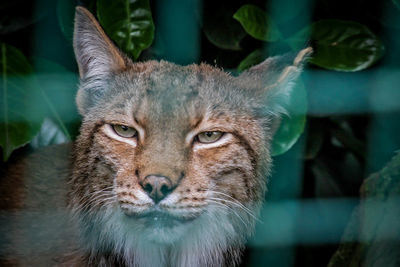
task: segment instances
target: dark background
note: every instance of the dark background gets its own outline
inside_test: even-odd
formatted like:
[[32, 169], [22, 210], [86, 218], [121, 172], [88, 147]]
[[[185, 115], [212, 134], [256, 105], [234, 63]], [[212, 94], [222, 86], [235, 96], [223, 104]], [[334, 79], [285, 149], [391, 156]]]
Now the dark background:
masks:
[[[249, 240], [242, 266], [326, 266], [337, 247], [352, 210], [358, 203], [360, 185], [367, 176], [381, 169], [400, 147], [400, 95], [399, 91], [400, 39], [400, 18], [399, 0], [366, 1], [362, 0], [280, 1], [280, 8], [272, 8], [274, 1], [193, 1], [150, 1], [156, 30], [154, 44], [143, 52], [139, 60], [144, 60], [152, 58], [169, 60], [181, 64], [206, 62], [236, 73], [237, 66], [249, 53], [258, 48], [269, 48], [271, 56], [286, 51], [287, 47], [260, 41], [245, 34], [237, 51], [221, 48], [214, 44], [206, 33], [218, 29], [223, 39], [226, 27], [241, 27], [231, 16], [245, 3], [251, 3], [268, 12], [277, 24], [284, 36], [290, 36], [312, 22], [324, 19], [334, 19], [355, 21], [365, 25], [381, 39], [385, 47], [385, 55], [370, 68], [357, 72], [342, 72], [327, 70], [311, 65], [307, 66], [303, 78], [308, 94], [308, 114], [305, 132], [295, 146], [283, 155], [275, 157], [274, 173], [270, 178], [265, 207], [253, 239]], [[53, 61], [63, 66], [72, 73], [78, 73], [73, 54], [71, 38], [64, 35], [60, 27], [57, 10], [59, 1], [45, 0], [35, 1], [16, 0], [0, 2], [0, 41], [20, 49], [27, 58], [40, 57]], [[72, 110], [67, 124], [74, 138], [78, 132], [80, 116]], [[33, 150], [32, 146], [25, 146], [12, 154], [10, 161], [18, 159], [20, 155]], [[75, 88], [71, 88], [71, 93], [62, 98], [70, 106], [74, 105]], [[83, 1], [78, 3], [88, 6], [88, 1]]]

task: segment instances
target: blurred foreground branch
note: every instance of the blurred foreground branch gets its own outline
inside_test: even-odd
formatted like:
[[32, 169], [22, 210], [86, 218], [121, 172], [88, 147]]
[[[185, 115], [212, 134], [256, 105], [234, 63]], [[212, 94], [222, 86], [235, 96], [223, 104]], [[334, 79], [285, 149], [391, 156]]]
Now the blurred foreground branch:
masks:
[[399, 203], [400, 199], [400, 152], [398, 152], [386, 166], [380, 171], [369, 176], [364, 182], [360, 190], [361, 197], [361, 201], [358, 207], [354, 211], [345, 231], [338, 249], [329, 262], [328, 267], [385, 266], [385, 267], [400, 266], [400, 207]]

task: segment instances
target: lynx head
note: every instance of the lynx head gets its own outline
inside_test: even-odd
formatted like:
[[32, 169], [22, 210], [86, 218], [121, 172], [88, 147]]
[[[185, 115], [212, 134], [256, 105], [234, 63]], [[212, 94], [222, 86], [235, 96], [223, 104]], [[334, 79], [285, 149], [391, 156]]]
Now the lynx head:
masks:
[[[74, 48], [80, 72], [81, 82], [77, 97], [77, 105], [83, 117], [81, 132], [75, 146], [75, 160], [74, 173], [71, 180], [70, 204], [82, 226], [82, 234], [93, 253], [103, 250], [121, 256], [125, 262], [134, 261], [136, 265], [152, 262], [157, 266], [170, 261], [177, 265], [188, 266], [221, 264], [228, 253], [236, 261], [244, 240], [251, 232], [265, 192], [265, 185], [271, 162], [269, 147], [284, 102], [291, 90], [292, 84], [299, 74], [304, 57], [310, 53], [310, 49], [303, 50], [296, 56], [273, 57], [235, 77], [219, 69], [206, 64], [182, 66], [163, 61], [153, 61], [134, 63], [118, 49], [106, 35], [94, 18], [86, 9], [78, 7], [76, 13]], [[168, 253], [162, 252], [164, 248], [169, 248]]]

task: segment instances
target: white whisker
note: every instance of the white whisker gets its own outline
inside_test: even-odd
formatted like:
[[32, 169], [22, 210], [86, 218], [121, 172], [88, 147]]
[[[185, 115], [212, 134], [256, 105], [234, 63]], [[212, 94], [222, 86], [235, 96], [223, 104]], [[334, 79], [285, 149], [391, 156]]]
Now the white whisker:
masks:
[[217, 204], [219, 206], [227, 209], [228, 210], [232, 211], [234, 215], [235, 215], [240, 219], [244, 226], [246, 226], [249, 224], [244, 221], [245, 219], [236, 212], [233, 208], [226, 205], [218, 201], [213, 200], [209, 199], [206, 201], [214, 204]]
[[244, 205], [239, 201], [231, 196], [225, 193], [217, 191], [209, 190], [208, 191], [208, 192], [221, 195], [227, 197], [232, 200], [215, 198], [215, 200], [222, 200], [232, 204], [242, 209], [250, 216], [257, 221], [262, 223], [262, 221], [258, 219], [250, 209]]

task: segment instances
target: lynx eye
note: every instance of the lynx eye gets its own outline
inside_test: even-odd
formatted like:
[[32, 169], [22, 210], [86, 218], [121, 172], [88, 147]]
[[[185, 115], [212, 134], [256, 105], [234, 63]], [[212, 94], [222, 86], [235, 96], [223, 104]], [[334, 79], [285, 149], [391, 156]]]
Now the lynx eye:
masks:
[[112, 127], [116, 134], [117, 134], [122, 137], [127, 138], [131, 138], [136, 136], [137, 135], [137, 131], [134, 128], [123, 125], [112, 125]]
[[217, 131], [205, 131], [207, 132], [202, 132], [197, 135], [197, 138], [200, 143], [213, 143], [217, 141], [223, 136], [223, 132]]

